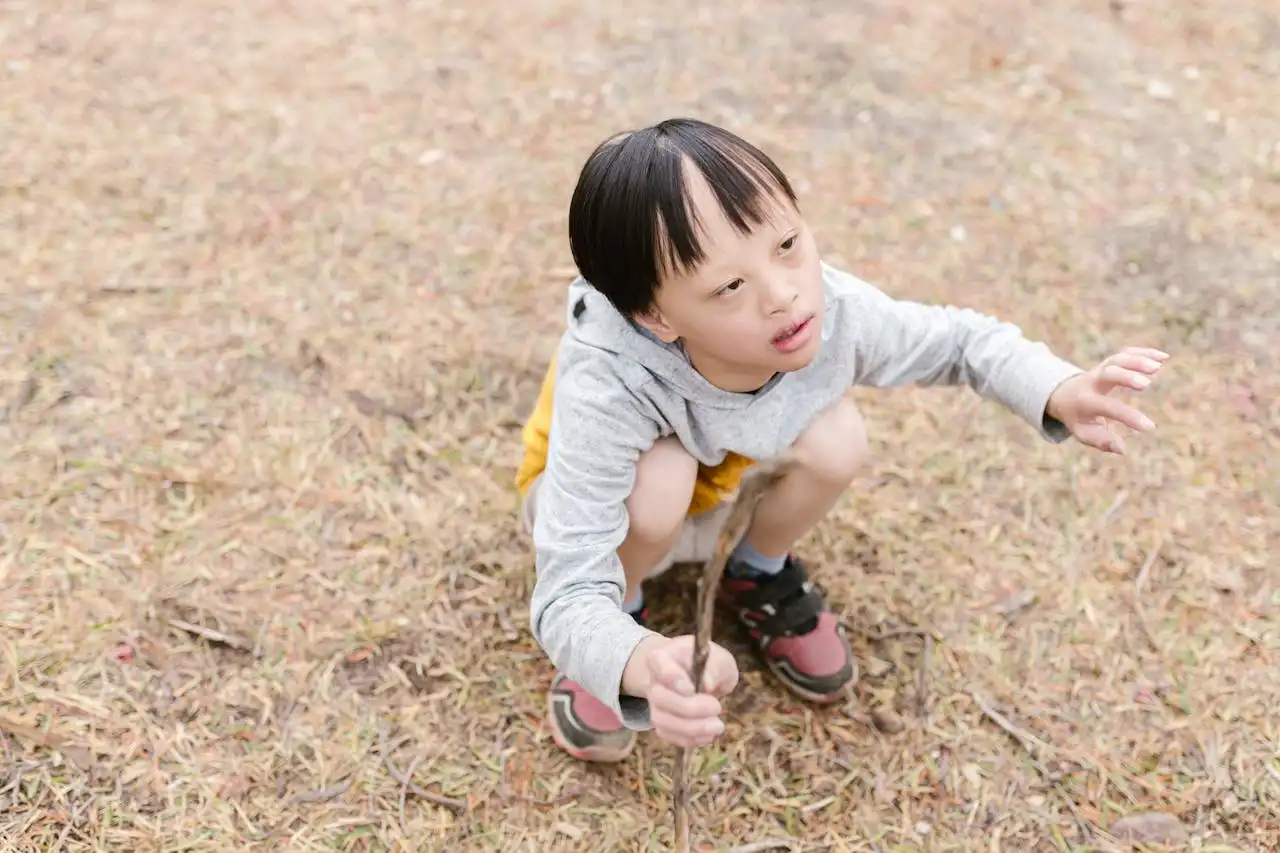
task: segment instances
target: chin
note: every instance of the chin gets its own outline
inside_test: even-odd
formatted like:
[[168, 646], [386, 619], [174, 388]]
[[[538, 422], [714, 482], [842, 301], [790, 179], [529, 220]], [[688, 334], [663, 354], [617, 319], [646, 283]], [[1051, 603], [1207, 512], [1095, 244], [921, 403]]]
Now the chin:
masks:
[[778, 357], [776, 365], [776, 371], [786, 373], [795, 372], [806, 368], [814, 362], [819, 352], [819, 347], [815, 345], [796, 352]]

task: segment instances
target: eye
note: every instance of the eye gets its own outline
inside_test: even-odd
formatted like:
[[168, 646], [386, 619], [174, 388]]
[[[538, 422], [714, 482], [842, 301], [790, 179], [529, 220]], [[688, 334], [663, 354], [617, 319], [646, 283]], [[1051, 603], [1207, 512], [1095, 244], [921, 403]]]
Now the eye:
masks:
[[798, 239], [798, 235], [791, 235], [780, 244], [780, 248], [782, 252], [790, 251], [795, 245]]
[[735, 279], [725, 285], [715, 292], [715, 296], [722, 296], [736, 291], [742, 286], [743, 282], [741, 279]]

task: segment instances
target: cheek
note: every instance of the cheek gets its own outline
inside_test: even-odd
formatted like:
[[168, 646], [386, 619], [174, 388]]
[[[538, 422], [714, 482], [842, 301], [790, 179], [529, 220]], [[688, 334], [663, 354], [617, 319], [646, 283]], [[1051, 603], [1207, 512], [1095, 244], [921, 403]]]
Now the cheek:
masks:
[[732, 350], [741, 348], [740, 339], [749, 336], [758, 326], [753, 323], [748, 311], [739, 310], [730, 312], [728, 311], [707, 319], [698, 330], [701, 338], [720, 350]]

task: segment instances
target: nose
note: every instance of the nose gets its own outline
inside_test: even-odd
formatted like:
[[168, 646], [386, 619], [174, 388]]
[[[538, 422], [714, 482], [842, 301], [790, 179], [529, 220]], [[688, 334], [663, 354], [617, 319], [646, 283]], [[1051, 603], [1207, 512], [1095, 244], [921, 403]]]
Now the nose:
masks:
[[787, 312], [798, 297], [798, 291], [786, 275], [772, 277], [765, 292], [766, 307], [768, 314], [778, 314]]

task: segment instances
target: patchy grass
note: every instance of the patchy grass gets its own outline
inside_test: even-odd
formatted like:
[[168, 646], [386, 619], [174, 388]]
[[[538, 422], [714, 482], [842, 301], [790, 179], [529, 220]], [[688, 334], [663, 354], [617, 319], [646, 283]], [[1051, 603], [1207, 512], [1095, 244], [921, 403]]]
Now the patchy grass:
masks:
[[[1039, 442], [1023, 424], [962, 390], [860, 392], [879, 456], [875, 474], [800, 546], [855, 633], [867, 676], [847, 706], [822, 711], [789, 699], [738, 644], [745, 675], [720, 744], [695, 753], [694, 825], [709, 850], [1107, 850], [1121, 817], [1153, 811], [1175, 815], [1201, 851], [1262, 851], [1280, 846], [1280, 585], [1274, 559], [1280, 551], [1280, 248], [1280, 15], [1265, 1], [1154, 3], [631, 2], [621, 12], [586, 3], [333, 2], [317, 4], [16, 1], [0, 7], [0, 849], [11, 850], [662, 850], [669, 841], [671, 749], [651, 739], [620, 768], [584, 768], [556, 752], [541, 718], [549, 667], [526, 630], [533, 567], [511, 484], [524, 417], [563, 321], [566, 199], [581, 159], [608, 132], [675, 113], [695, 113], [747, 132], [794, 174], [828, 257], [902, 297], [956, 301], [1005, 316], [1085, 365], [1128, 343], [1160, 345], [1175, 356], [1145, 405], [1160, 426], [1120, 460]], [[655, 583], [656, 623], [675, 632], [692, 624], [687, 570]]]

